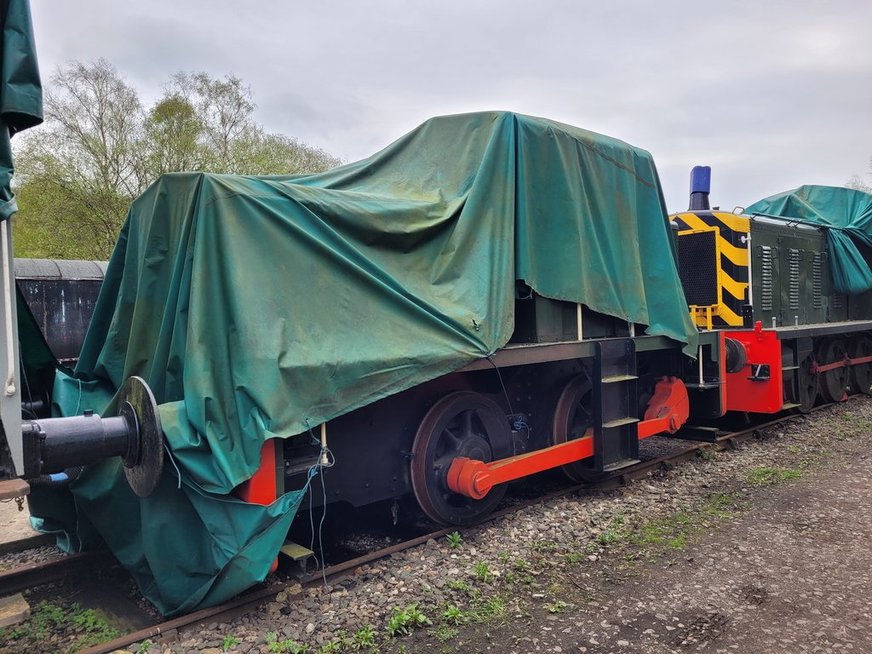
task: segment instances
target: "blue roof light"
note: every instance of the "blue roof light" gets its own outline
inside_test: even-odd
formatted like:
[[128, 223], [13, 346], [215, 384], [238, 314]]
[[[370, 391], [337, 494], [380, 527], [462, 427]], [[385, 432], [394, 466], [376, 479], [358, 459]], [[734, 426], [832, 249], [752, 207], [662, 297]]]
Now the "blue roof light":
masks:
[[690, 193], [700, 193], [709, 194], [711, 185], [711, 166], [696, 166], [692, 169], [691, 176]]

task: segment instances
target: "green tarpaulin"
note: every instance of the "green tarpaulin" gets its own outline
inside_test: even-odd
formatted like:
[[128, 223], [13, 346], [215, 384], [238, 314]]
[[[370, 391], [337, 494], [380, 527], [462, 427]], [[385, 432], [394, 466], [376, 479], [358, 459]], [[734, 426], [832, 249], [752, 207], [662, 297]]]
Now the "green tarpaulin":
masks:
[[793, 190], [781, 193], [759, 201], [746, 208], [746, 213], [783, 217], [814, 224], [825, 228], [827, 236], [834, 287], [837, 292], [848, 294], [860, 294], [872, 289], [872, 194], [841, 187], [806, 185]]
[[11, 136], [18, 132], [42, 123], [42, 92], [33, 38], [29, 4], [24, 0], [0, 0], [0, 19], [2, 23], [2, 45], [0, 49], [0, 124], [0, 220], [7, 219], [18, 210], [10, 187], [13, 171]]
[[164, 175], [134, 202], [110, 262], [75, 376], [58, 374], [54, 399], [61, 414], [112, 410], [111, 397], [129, 375], [141, 375], [155, 392], [173, 461], [156, 496], [138, 501], [127, 488], [116, 462], [90, 468], [72, 486], [82, 537], [91, 523], [161, 611], [173, 613], [216, 602], [264, 577], [298, 504], [298, 492], [265, 509], [235, 501], [227, 494], [257, 469], [262, 440], [294, 435], [349, 411], [457, 369], [504, 346], [513, 332], [515, 279], [523, 279], [543, 296], [583, 303], [594, 310], [648, 326], [647, 333], [670, 336], [693, 350], [695, 337], [671, 250], [667, 216], [652, 156], [623, 142], [550, 121], [507, 113], [491, 112], [432, 119], [371, 158], [321, 174], [298, 177], [242, 177], [191, 173]]

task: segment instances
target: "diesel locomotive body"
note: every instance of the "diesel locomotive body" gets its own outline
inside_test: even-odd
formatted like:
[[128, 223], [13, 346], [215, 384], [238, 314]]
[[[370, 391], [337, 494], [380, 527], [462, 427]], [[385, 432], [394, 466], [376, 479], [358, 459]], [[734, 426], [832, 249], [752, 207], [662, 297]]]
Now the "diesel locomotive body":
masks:
[[818, 401], [841, 401], [848, 391], [869, 393], [872, 388], [872, 333], [872, 291], [849, 295], [838, 292], [833, 280], [831, 259], [838, 254], [831, 251], [825, 231], [831, 227], [786, 217], [711, 210], [708, 200], [710, 171], [705, 167], [696, 167], [691, 179], [691, 210], [671, 216], [677, 231], [678, 267], [692, 317], [700, 329], [723, 333], [731, 352], [739, 350], [745, 364], [739, 369], [726, 371], [724, 410], [769, 413], [795, 408], [806, 413]]

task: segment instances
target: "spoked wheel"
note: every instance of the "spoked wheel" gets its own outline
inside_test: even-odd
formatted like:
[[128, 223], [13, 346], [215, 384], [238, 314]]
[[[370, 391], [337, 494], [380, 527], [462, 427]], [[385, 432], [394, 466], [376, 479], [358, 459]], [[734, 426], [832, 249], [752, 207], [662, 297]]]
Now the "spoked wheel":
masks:
[[[850, 366], [850, 383], [853, 391], [872, 395], [872, 363]], [[848, 347], [849, 357], [855, 358], [872, 356], [872, 338], [866, 335], [854, 336], [849, 342]]]
[[800, 365], [797, 372], [798, 376], [798, 410], [802, 413], [809, 413], [813, 408], [820, 393], [820, 377], [811, 371], [813, 360], [813, 356], [808, 356]]
[[[823, 399], [829, 402], [837, 402], [843, 400], [847, 391], [849, 374], [847, 368], [839, 367], [818, 375], [820, 380], [820, 392]], [[819, 344], [815, 349], [816, 358], [819, 365], [824, 365], [843, 360], [846, 354], [845, 342], [840, 339], [828, 339]]]
[[506, 492], [506, 485], [495, 486], [483, 500], [475, 500], [452, 492], [447, 485], [447, 472], [454, 457], [466, 457], [487, 462], [511, 455], [512, 433], [504, 412], [496, 403], [474, 392], [463, 391], [450, 394], [440, 400], [428, 411], [417, 430], [412, 449], [411, 477], [414, 494], [423, 512], [435, 522], [447, 525], [469, 525], [478, 522], [494, 509]]
[[[580, 374], [569, 381], [560, 394], [554, 413], [552, 427], [552, 444], [559, 444], [582, 437], [593, 424], [592, 401], [592, 387], [590, 379], [587, 374]], [[599, 481], [606, 477], [605, 473], [592, 469], [592, 458], [562, 466], [561, 469], [568, 478], [578, 483]]]

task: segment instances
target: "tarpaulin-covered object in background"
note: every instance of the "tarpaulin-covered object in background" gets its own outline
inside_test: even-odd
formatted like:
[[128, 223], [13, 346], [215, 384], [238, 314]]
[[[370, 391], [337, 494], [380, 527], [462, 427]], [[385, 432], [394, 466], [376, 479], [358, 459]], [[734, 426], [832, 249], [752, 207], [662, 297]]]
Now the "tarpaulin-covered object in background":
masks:
[[[247, 505], [227, 495], [256, 470], [263, 440], [297, 434], [337, 416], [452, 371], [505, 345], [513, 332], [515, 279], [522, 279], [543, 296], [585, 304], [594, 310], [648, 326], [648, 333], [669, 336], [694, 350], [694, 335], [672, 253], [666, 211], [651, 155], [614, 139], [550, 121], [508, 113], [492, 112], [432, 119], [369, 159], [320, 174], [300, 177], [243, 177], [186, 173], [164, 175], [133, 204], [110, 262], [74, 377], [58, 374], [54, 400], [61, 414], [112, 409], [112, 396], [130, 374], [144, 377], [156, 396], [172, 460], [156, 495], [140, 501], [128, 490], [116, 462], [90, 467], [72, 486], [82, 539], [92, 524], [124, 565], [131, 569], [146, 595], [165, 613], [175, 613], [218, 601], [264, 577], [300, 500], [298, 491], [267, 507]], [[58, 525], [58, 506], [45, 527]]]
[[29, 3], [25, 0], [0, 0], [0, 19], [2, 23], [2, 43], [0, 47], [0, 220], [5, 220], [18, 210], [10, 187], [13, 171], [11, 136], [20, 131], [38, 125], [42, 122], [42, 90], [35, 51]]
[[847, 188], [811, 185], [805, 185], [793, 190], [781, 193], [759, 201], [746, 208], [746, 213], [782, 217], [817, 225], [825, 229], [829, 248], [834, 287], [837, 292], [854, 295], [872, 290], [872, 194]]

